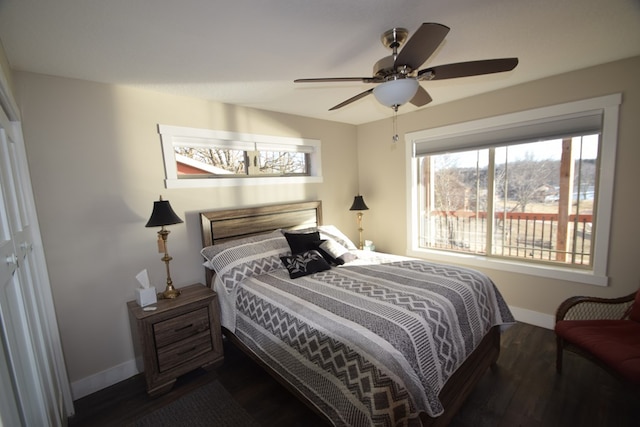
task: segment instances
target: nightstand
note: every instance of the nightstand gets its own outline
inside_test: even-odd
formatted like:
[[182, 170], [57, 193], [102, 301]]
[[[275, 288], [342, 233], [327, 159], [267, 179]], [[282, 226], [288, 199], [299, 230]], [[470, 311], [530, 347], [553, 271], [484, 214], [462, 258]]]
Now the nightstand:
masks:
[[146, 311], [133, 300], [127, 303], [131, 325], [137, 364], [140, 371], [144, 370], [148, 394], [152, 396], [158, 395], [170, 390], [178, 377], [197, 368], [221, 363], [224, 357], [217, 294], [202, 284], [194, 284], [180, 289], [181, 295], [174, 299], [160, 299], [154, 305], [157, 309], [153, 311]]

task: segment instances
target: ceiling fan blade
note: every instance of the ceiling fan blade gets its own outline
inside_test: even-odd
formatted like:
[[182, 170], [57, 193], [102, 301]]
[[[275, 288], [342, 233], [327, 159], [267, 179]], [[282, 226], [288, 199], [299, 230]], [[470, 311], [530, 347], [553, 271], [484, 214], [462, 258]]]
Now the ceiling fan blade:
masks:
[[372, 83], [377, 82], [375, 78], [369, 77], [339, 77], [335, 78], [314, 78], [298, 79], [294, 80], [294, 83], [307, 83], [328, 82], [357, 82]]
[[335, 106], [329, 109], [329, 111], [332, 111], [343, 107], [364, 97], [372, 93], [373, 92], [373, 88], [372, 88], [355, 96], [350, 98]]
[[395, 61], [395, 66], [400, 65], [406, 65], [413, 70], [418, 69], [433, 53], [443, 41], [450, 29], [442, 24], [432, 23], [423, 23], [419, 29], [414, 33], [406, 43], [398, 55]]
[[421, 86], [420, 87], [419, 85], [418, 90], [414, 96], [410, 101], [410, 103], [418, 107], [424, 106], [432, 101], [431, 97], [425, 89]]
[[518, 58], [501, 58], [503, 59], [482, 60], [457, 63], [442, 65], [420, 70], [417, 75], [418, 80], [439, 80], [480, 75], [511, 71], [518, 65]]

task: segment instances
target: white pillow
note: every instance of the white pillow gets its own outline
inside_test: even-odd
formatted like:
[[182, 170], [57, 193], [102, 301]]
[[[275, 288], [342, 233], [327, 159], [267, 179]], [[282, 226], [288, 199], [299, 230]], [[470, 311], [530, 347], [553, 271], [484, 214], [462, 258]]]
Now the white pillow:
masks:
[[348, 253], [348, 249], [343, 246], [339, 243], [332, 239], [326, 239], [319, 247], [326, 252], [333, 258], [338, 258], [346, 253]]
[[330, 256], [334, 258], [334, 262], [339, 265], [355, 260], [357, 256], [353, 254], [346, 248], [339, 243], [334, 240], [330, 238], [322, 243], [319, 248], [324, 251]]

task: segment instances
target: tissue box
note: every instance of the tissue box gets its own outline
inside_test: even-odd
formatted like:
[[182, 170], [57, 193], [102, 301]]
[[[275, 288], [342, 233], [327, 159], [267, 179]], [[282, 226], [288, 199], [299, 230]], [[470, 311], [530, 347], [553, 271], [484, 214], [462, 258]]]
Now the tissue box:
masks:
[[155, 287], [150, 287], [148, 288], [136, 288], [135, 292], [136, 294], [136, 300], [138, 304], [142, 307], [153, 304], [157, 302], [157, 295]]

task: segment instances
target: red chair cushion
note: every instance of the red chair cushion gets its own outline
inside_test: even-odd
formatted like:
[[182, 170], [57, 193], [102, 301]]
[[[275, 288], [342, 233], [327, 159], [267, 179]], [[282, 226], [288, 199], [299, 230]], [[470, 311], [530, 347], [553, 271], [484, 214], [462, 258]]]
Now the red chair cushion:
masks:
[[629, 314], [629, 318], [637, 322], [640, 322], [640, 291], [636, 292], [635, 300], [632, 306], [631, 310]]
[[640, 323], [627, 320], [564, 320], [556, 323], [555, 333], [566, 341], [587, 351], [610, 367], [635, 384], [640, 384]]

